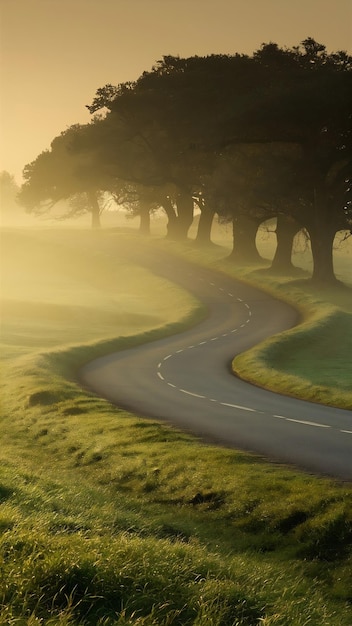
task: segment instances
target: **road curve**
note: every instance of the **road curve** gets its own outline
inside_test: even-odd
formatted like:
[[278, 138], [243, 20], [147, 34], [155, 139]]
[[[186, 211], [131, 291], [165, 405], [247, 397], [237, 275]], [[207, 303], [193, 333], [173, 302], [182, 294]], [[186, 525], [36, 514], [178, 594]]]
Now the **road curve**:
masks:
[[267, 391], [240, 380], [231, 373], [231, 362], [234, 356], [272, 335], [295, 325], [298, 320], [297, 314], [291, 307], [259, 290], [214, 271], [202, 268], [170, 255], [158, 253], [157, 262], [155, 254], [143, 254], [143, 265], [187, 289], [206, 305], [209, 313], [206, 319], [195, 327], [173, 336], [94, 360], [81, 369], [79, 379], [82, 384], [118, 406], [128, 409], [141, 416], [152, 417], [171, 423], [195, 434], [208, 441], [257, 453], [273, 461], [290, 464], [313, 473], [345, 480], [352, 480], [352, 412], [295, 399]]

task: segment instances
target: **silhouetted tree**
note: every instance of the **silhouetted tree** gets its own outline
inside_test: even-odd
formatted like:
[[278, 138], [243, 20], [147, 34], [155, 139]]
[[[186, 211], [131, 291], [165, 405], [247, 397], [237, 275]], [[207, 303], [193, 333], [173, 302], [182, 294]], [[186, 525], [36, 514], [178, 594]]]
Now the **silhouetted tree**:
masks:
[[345, 204], [347, 182], [351, 175], [352, 167], [351, 117], [352, 109], [352, 58], [344, 52], [328, 54], [324, 46], [309, 38], [291, 50], [281, 50], [274, 44], [264, 46], [255, 55], [256, 61], [272, 73], [262, 97], [258, 97], [258, 107], [251, 107], [242, 122], [251, 126], [251, 132], [264, 139], [269, 136], [277, 140], [296, 143], [301, 147], [302, 155], [297, 167], [297, 187], [299, 201], [286, 207], [285, 213], [299, 222], [309, 233], [313, 257], [313, 281], [326, 283], [335, 281], [332, 257], [332, 245], [336, 232], [347, 227]]
[[[235, 63], [241, 65], [247, 59], [238, 55], [232, 59], [218, 54], [206, 58], [194, 57], [187, 59], [168, 56], [159, 61], [150, 72], [145, 72], [136, 83], [115, 87], [108, 85], [98, 90], [95, 100], [88, 108], [93, 113], [105, 106], [109, 111], [106, 122], [116, 119], [116, 127], [123, 125], [140, 140], [149, 156], [162, 185], [173, 185], [177, 190], [173, 211], [170, 205], [166, 208], [169, 219], [168, 236], [177, 238], [185, 237], [193, 218], [193, 203], [191, 198], [198, 198], [203, 192], [203, 200], [199, 205], [202, 212], [206, 212], [206, 217], [200, 221], [200, 226], [212, 224], [210, 217], [214, 212], [204, 200], [203, 180], [212, 168], [214, 156], [214, 147], [219, 141], [217, 132], [222, 123], [222, 110], [224, 106], [224, 89], [234, 89], [228, 79]], [[121, 144], [116, 133], [111, 133], [108, 139], [119, 150]], [[201, 228], [198, 239], [209, 238]], [[151, 182], [144, 178], [144, 183]], [[245, 76], [244, 67], [241, 74]]]
[[246, 143], [229, 146], [220, 154], [212, 177], [209, 181], [209, 192], [212, 197], [212, 201], [217, 203], [217, 212], [226, 217], [231, 218], [233, 225], [233, 250], [230, 257], [237, 261], [255, 262], [262, 260], [256, 248], [256, 236], [258, 228], [263, 221], [289, 210], [299, 199], [297, 192], [297, 178], [296, 165], [301, 155], [300, 147], [291, 143]]
[[[260, 176], [247, 176], [244, 195], [256, 197], [239, 211], [238, 180], [244, 172], [238, 162], [231, 176], [237, 180], [232, 212], [236, 204], [236, 221], [250, 225], [251, 219], [245, 220], [244, 213], [267, 209], [285, 214], [305, 226], [310, 234], [314, 259], [314, 279], [333, 280], [333, 270], [329, 252], [333, 228], [341, 228], [344, 215], [342, 205], [332, 200], [331, 173], [345, 157], [351, 110], [351, 59], [343, 52], [327, 54], [324, 46], [309, 38], [293, 49], [281, 49], [275, 44], [265, 44], [251, 57], [236, 55], [232, 57], [218, 55], [202, 58], [163, 57], [150, 72], [145, 72], [137, 82], [119, 90], [107, 89], [107, 104], [112, 112], [135, 127], [149, 149], [161, 179], [174, 184], [191, 195], [203, 194], [207, 201], [202, 208], [210, 206], [203, 183], [214, 167], [213, 155], [229, 146], [248, 144], [292, 144], [301, 148], [301, 165], [290, 163], [283, 179], [290, 177], [288, 169], [293, 166], [292, 178], [296, 177], [296, 202], [293, 201], [292, 183], [285, 189], [281, 176], [276, 176], [276, 184], [271, 186], [274, 203], [259, 197], [261, 191], [268, 196], [268, 185], [257, 186]], [[170, 223], [169, 232], [184, 222], [179, 231], [186, 236], [190, 212], [180, 207], [177, 217]], [[221, 192], [229, 195], [230, 185]], [[263, 169], [270, 169], [270, 161]], [[285, 195], [289, 197], [279, 206]], [[323, 206], [329, 196], [328, 207]], [[213, 195], [218, 205], [220, 198]], [[240, 235], [243, 242], [245, 229]], [[329, 150], [325, 143], [328, 136]]]
[[159, 187], [146, 186], [119, 180], [116, 180], [112, 189], [112, 195], [116, 203], [124, 207], [128, 212], [128, 217], [132, 218], [136, 217], [140, 217], [140, 223], [139, 230], [142, 235], [150, 235], [150, 221], [151, 215], [161, 208], [161, 191]]
[[53, 140], [50, 149], [43, 152], [31, 163], [24, 168], [24, 174], [25, 181], [18, 196], [20, 201], [28, 211], [40, 215], [47, 213], [61, 200], [71, 200], [67, 210], [61, 215], [62, 219], [76, 216], [86, 212], [91, 212], [93, 228], [100, 228], [100, 216], [105, 205], [103, 201], [103, 191], [108, 188], [108, 179], [102, 176], [95, 160], [95, 152], [79, 154], [72, 151], [72, 143], [76, 137], [86, 132], [86, 126], [76, 125], [71, 127]]
[[[287, 221], [278, 221], [277, 238], [288, 236], [288, 224], [294, 221], [309, 232], [314, 260], [313, 280], [334, 280], [332, 261], [332, 242], [335, 230], [347, 227], [346, 182], [351, 164], [351, 58], [344, 52], [328, 54], [324, 46], [309, 38], [296, 47], [283, 49], [272, 43], [264, 45], [250, 57], [244, 55], [179, 58], [167, 55], [135, 82], [100, 88], [88, 110], [94, 113], [105, 108], [107, 114], [91, 124], [77, 136], [73, 149], [82, 160], [92, 158], [96, 168], [95, 176], [111, 189], [118, 179], [160, 191], [160, 203], [168, 217], [168, 237], [185, 238], [193, 218], [194, 203], [197, 202], [202, 214], [199, 224], [199, 238], [209, 239], [209, 229], [214, 211], [233, 216], [234, 237], [243, 244], [247, 238], [245, 249], [255, 255], [254, 225], [270, 216], [287, 216]], [[280, 244], [274, 263], [282, 259]], [[234, 257], [240, 253], [234, 248]]]

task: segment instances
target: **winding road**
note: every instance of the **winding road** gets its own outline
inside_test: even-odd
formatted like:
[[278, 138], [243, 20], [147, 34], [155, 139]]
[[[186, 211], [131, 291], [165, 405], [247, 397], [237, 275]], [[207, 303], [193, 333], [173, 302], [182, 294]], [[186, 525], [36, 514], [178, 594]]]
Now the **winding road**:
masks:
[[142, 264], [186, 289], [207, 306], [208, 316], [198, 325], [179, 334], [100, 358], [89, 363], [80, 371], [80, 381], [85, 386], [119, 406], [130, 410], [139, 415], [163, 420], [195, 434], [207, 441], [260, 454], [272, 461], [290, 464], [313, 473], [345, 480], [352, 480], [352, 412], [299, 400], [267, 391], [240, 380], [231, 371], [231, 362], [234, 356], [272, 335], [294, 326], [299, 321], [295, 309], [259, 290], [214, 271], [202, 268], [166, 254], [156, 255], [143, 251]]

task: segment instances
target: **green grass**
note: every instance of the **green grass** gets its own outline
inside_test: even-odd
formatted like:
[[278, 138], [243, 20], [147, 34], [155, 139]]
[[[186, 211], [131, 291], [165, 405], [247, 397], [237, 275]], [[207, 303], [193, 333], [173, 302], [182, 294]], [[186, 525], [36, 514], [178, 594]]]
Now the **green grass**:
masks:
[[[2, 234], [6, 280], [3, 284], [1, 405], [0, 494], [0, 624], [17, 624], [169, 626], [349, 626], [352, 622], [352, 487], [304, 474], [243, 452], [204, 445], [191, 436], [152, 420], [142, 420], [83, 390], [73, 379], [77, 368], [89, 358], [175, 331], [199, 318], [204, 312], [184, 291], [125, 261], [120, 234], [108, 232], [95, 236], [88, 232], [50, 231]], [[138, 240], [131, 235], [127, 245], [138, 245]]]
[[275, 391], [341, 408], [352, 409], [352, 392], [351, 388], [352, 372], [351, 360], [352, 346], [352, 315], [339, 309], [326, 307], [326, 310], [304, 324], [298, 329], [267, 341], [260, 346], [234, 359], [232, 368], [240, 377]]

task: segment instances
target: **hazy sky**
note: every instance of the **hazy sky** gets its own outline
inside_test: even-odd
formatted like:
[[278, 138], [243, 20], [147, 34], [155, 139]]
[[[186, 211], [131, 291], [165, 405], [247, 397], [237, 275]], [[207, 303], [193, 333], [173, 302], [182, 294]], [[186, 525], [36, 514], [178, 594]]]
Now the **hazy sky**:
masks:
[[352, 0], [0, 0], [1, 32], [0, 118], [1, 136], [0, 170], [7, 169], [20, 182], [23, 167], [49, 146], [53, 137], [75, 122], [86, 123], [90, 116], [84, 105], [91, 103], [97, 88], [109, 82], [113, 84], [135, 79], [165, 54], [184, 56], [242, 52], [250, 54], [265, 42], [273, 41], [282, 46], [291, 47], [309, 36], [326, 45], [328, 51], [345, 50], [352, 54]]

